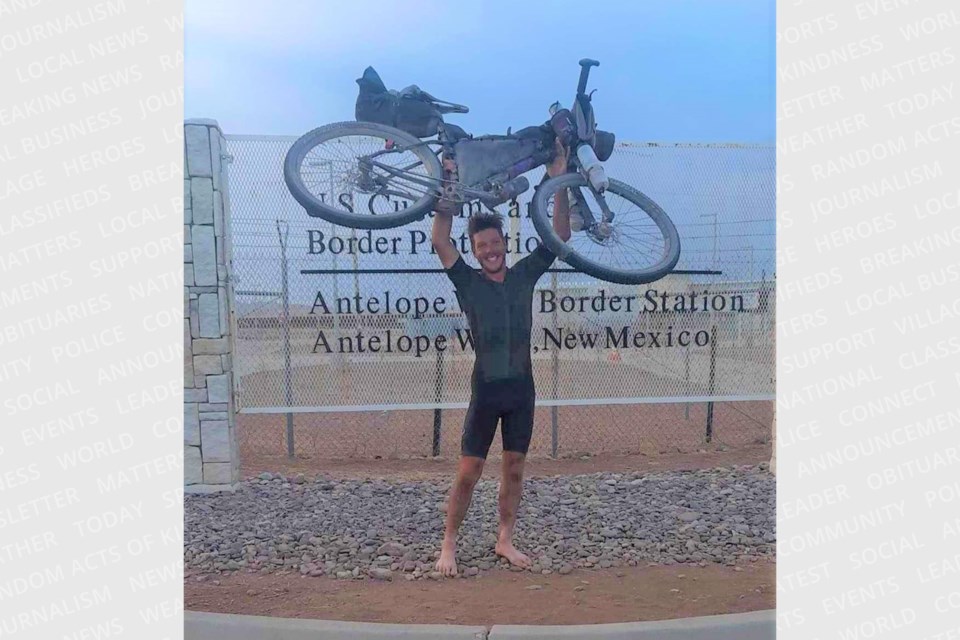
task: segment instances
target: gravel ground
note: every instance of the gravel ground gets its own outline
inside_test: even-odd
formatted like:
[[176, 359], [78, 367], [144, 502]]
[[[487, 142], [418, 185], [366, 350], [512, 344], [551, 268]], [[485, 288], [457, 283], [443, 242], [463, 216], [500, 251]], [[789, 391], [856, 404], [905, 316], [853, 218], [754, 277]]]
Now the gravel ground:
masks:
[[[342, 579], [440, 579], [432, 566], [438, 556], [449, 481], [340, 480], [326, 477], [282, 476], [266, 472], [241, 484], [235, 493], [185, 496], [185, 568], [196, 579], [204, 580], [216, 573], [244, 570], [265, 573], [292, 571], [311, 576], [330, 576]], [[566, 573], [576, 569], [683, 563], [733, 565], [775, 555], [775, 479], [763, 464], [690, 471], [639, 474], [615, 473], [527, 478], [516, 530], [515, 545], [534, 559], [533, 573]], [[517, 570], [493, 554], [497, 524], [497, 481], [481, 480], [461, 530], [458, 562], [462, 578], [497, 569]]]

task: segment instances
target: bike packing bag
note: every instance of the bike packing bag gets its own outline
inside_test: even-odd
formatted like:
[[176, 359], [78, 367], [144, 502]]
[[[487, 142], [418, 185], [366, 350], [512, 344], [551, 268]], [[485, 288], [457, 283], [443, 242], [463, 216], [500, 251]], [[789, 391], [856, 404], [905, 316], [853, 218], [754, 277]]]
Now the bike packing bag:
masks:
[[540, 147], [539, 139], [508, 137], [494, 139], [479, 138], [458, 141], [454, 147], [459, 181], [469, 187], [476, 187], [485, 180], [508, 169], [517, 163], [534, 154]]
[[382, 124], [398, 128], [419, 138], [435, 135], [443, 117], [433, 104], [421, 97], [419, 88], [412, 86], [399, 93], [387, 90], [380, 77], [372, 67], [368, 67], [357, 81], [360, 88], [355, 108], [355, 120]]
[[551, 125], [548, 121], [547, 123], [539, 126], [532, 126], [521, 129], [513, 133], [512, 136], [521, 139], [537, 140], [540, 144], [540, 148], [544, 149], [553, 147], [555, 134]]
[[606, 161], [613, 153], [615, 142], [615, 134], [597, 129], [596, 136], [593, 148], [598, 159], [602, 162]]
[[[584, 98], [582, 104], [580, 98], [576, 98], [574, 109], [574, 115], [580, 140], [590, 145], [599, 161], [604, 162], [611, 156], [614, 149], [615, 137], [613, 133], [597, 129], [592, 107], [588, 98]], [[587, 105], [585, 110], [583, 104]]]

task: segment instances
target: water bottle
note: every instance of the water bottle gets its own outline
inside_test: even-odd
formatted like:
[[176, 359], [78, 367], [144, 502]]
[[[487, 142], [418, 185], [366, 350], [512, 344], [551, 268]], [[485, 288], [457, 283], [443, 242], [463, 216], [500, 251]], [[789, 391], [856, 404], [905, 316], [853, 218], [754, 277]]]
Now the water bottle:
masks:
[[587, 174], [588, 179], [596, 191], [601, 192], [605, 191], [608, 186], [608, 181], [603, 167], [590, 145], [585, 143], [579, 145], [576, 152], [579, 160], [584, 170]]

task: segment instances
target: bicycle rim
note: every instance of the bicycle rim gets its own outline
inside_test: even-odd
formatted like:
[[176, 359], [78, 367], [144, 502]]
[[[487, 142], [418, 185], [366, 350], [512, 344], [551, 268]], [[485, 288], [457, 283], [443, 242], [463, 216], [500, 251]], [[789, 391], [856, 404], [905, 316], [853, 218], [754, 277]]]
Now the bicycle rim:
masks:
[[[344, 123], [321, 128], [313, 135], [304, 136], [302, 148], [292, 148], [293, 180], [287, 180], [295, 197], [312, 214], [342, 225], [363, 228], [383, 228], [397, 226], [416, 219], [432, 205], [438, 184], [439, 162], [430, 148], [404, 133], [387, 127], [362, 123]], [[363, 157], [368, 160], [366, 166], [360, 162]]]
[[[538, 232], [551, 250], [572, 266], [594, 277], [621, 284], [643, 284], [659, 279], [671, 271], [679, 258], [679, 238], [672, 222], [659, 206], [640, 192], [617, 180], [611, 180], [604, 197], [614, 217], [612, 223], [598, 228], [573, 230], [570, 239], [564, 244], [554, 233], [552, 223], [555, 195], [559, 189], [566, 188], [572, 193], [575, 187], [598, 222], [602, 216], [602, 210], [595, 196], [578, 173], [559, 177], [544, 184], [537, 196], [537, 209], [541, 209], [535, 219]], [[577, 212], [571, 196], [571, 227], [577, 229]]]

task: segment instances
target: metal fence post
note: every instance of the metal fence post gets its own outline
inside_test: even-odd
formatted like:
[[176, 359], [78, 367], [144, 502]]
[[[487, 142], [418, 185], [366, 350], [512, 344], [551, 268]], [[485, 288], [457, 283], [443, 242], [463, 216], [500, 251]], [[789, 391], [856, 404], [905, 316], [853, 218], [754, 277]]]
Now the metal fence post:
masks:
[[[436, 457], [440, 455], [442, 415], [442, 410], [438, 408], [434, 408], [433, 425], [432, 455]], [[443, 382], [443, 350], [438, 350], [435, 371], [435, 402], [439, 404], [442, 398]]]
[[[559, 431], [558, 420], [558, 407], [554, 404], [551, 408], [551, 457], [556, 458], [558, 450]], [[558, 361], [557, 350], [552, 350], [552, 400], [558, 400]], [[557, 291], [557, 275], [554, 271], [551, 275], [551, 286], [555, 299]], [[556, 305], [552, 312], [552, 324], [555, 335], [557, 330], [557, 322]]]
[[[289, 300], [288, 273], [288, 265], [286, 251], [286, 246], [289, 230], [286, 221], [276, 220], [277, 228], [281, 249], [282, 289], [284, 320], [284, 362], [285, 384], [285, 401], [288, 409], [292, 406], [291, 366]], [[293, 414], [288, 411], [286, 417], [287, 450], [288, 458], [294, 458], [294, 443]]]
[[[711, 331], [710, 369], [709, 378], [709, 394], [712, 398], [715, 392], [715, 370], [716, 358], [716, 325], [713, 325]], [[707, 409], [706, 433], [705, 438], [707, 443], [712, 442], [713, 421], [714, 403], [712, 400], [708, 402]]]
[[[684, 391], [685, 395], [690, 393], [690, 348], [689, 343], [684, 350], [685, 376], [684, 377], [685, 385]], [[684, 405], [684, 419], [689, 421], [690, 402], [686, 402]]]

